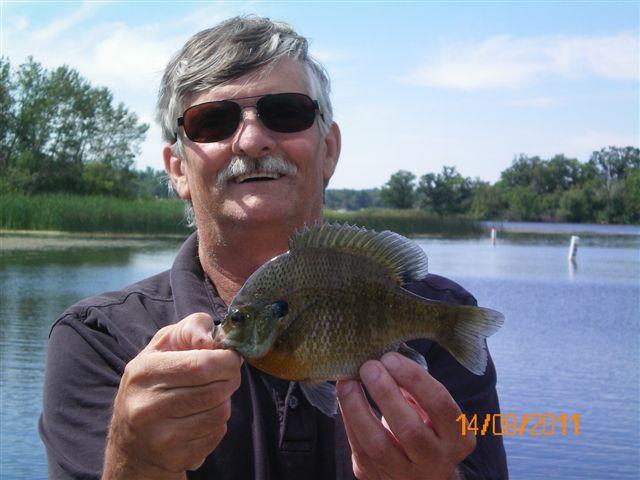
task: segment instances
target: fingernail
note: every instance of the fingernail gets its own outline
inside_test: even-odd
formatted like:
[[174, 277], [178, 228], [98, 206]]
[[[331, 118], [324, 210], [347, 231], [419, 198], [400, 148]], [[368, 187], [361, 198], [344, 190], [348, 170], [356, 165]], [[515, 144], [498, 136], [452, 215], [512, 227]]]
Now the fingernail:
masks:
[[351, 381], [344, 381], [338, 383], [338, 394], [341, 396], [346, 396], [350, 394], [353, 389], [355, 382]]
[[400, 366], [400, 362], [396, 354], [391, 353], [387, 353], [382, 357], [381, 361], [385, 366], [387, 368], [390, 370], [394, 370]]
[[360, 374], [363, 380], [367, 382], [373, 382], [379, 378], [380, 374], [380, 369], [373, 363], [366, 363], [360, 370]]

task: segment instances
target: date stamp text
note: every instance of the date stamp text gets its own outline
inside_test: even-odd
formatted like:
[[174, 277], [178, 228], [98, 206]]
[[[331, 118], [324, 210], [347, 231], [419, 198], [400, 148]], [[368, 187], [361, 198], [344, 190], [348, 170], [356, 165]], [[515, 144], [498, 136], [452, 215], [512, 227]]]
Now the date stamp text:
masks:
[[463, 413], [456, 418], [456, 422], [460, 422], [462, 435], [472, 434], [478, 436], [492, 435], [501, 436], [547, 436], [560, 435], [564, 436], [571, 435], [578, 436], [580, 432], [580, 419], [578, 413], [569, 414], [537, 413], [527, 413], [518, 415], [512, 413], [490, 414], [481, 415], [475, 414], [468, 416]]

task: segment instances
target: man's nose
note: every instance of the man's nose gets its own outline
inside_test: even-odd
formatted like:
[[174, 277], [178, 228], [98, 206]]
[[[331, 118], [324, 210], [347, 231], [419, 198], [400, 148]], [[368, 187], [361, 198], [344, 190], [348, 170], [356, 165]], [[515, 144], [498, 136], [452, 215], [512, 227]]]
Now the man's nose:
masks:
[[242, 111], [242, 119], [238, 128], [234, 135], [232, 146], [233, 153], [237, 155], [246, 155], [253, 158], [258, 158], [272, 152], [275, 148], [275, 141], [270, 130], [265, 127], [259, 118], [255, 107], [245, 107]]

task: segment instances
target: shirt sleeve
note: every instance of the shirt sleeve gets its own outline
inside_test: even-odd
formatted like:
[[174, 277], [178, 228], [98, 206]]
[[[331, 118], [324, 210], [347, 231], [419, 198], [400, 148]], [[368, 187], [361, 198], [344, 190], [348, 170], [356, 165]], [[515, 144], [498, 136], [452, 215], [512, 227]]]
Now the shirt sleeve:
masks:
[[39, 423], [39, 431], [47, 452], [50, 478], [100, 479], [103, 466], [104, 452], [113, 403], [124, 367], [126, 354], [114, 339], [104, 331], [90, 327], [71, 314], [62, 319], [53, 327], [48, 344], [43, 395], [43, 410]]

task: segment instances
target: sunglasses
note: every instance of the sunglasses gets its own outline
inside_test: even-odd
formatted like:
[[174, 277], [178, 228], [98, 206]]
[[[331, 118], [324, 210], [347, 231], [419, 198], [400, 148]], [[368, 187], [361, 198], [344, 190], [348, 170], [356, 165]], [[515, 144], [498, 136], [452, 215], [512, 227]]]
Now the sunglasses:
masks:
[[309, 128], [314, 124], [316, 111], [320, 111], [318, 101], [300, 93], [279, 93], [273, 94], [235, 98], [234, 100], [242, 100], [260, 97], [254, 105], [243, 106], [231, 100], [212, 101], [192, 106], [183, 112], [183, 116], [178, 118], [178, 126], [182, 126], [188, 138], [194, 142], [203, 143], [208, 143], [220, 141], [230, 137], [237, 129], [242, 119], [242, 111], [246, 108], [256, 107], [257, 114], [264, 126], [273, 131], [288, 133], [299, 132]]

